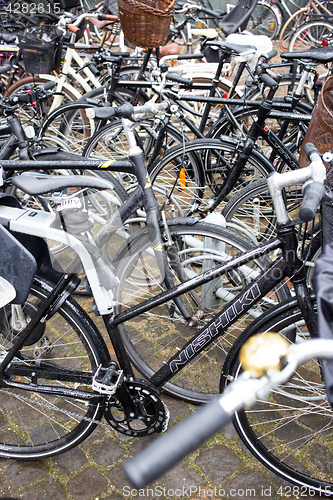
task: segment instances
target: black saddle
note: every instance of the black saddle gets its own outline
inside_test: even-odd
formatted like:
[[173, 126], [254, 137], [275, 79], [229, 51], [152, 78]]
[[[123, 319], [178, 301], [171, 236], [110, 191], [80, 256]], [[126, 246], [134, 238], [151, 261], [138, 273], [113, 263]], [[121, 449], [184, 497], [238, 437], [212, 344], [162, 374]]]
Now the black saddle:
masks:
[[333, 61], [333, 47], [329, 46], [324, 47], [319, 47], [317, 48], [313, 47], [306, 51], [294, 52], [289, 52], [281, 54], [281, 58], [289, 60], [302, 59], [310, 60], [314, 62], [323, 63], [328, 63]]

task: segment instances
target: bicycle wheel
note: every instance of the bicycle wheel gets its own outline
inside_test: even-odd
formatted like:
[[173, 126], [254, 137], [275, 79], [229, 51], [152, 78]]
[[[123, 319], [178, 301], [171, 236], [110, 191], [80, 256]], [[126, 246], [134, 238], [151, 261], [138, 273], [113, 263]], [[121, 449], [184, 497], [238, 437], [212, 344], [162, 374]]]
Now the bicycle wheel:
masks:
[[[256, 244], [263, 243], [276, 235], [276, 216], [266, 179], [259, 179], [239, 191], [225, 206], [222, 213], [226, 220], [231, 226]], [[299, 208], [303, 198], [301, 189], [296, 186], [292, 186], [285, 190], [284, 197], [288, 213], [291, 218], [297, 218]]]
[[[129, 155], [129, 146], [126, 135], [123, 128], [121, 120], [114, 120], [113, 122], [106, 125], [99, 130], [89, 139], [83, 152], [83, 156], [90, 159], [102, 159], [107, 161], [128, 159]], [[137, 142], [145, 153], [146, 161], [149, 166], [152, 153], [153, 153], [160, 124], [156, 121], [152, 120], [143, 120], [138, 123], [135, 129], [136, 133]], [[181, 143], [186, 139], [178, 130], [168, 125], [162, 147], [158, 153], [159, 156], [166, 150], [170, 149], [173, 145]], [[135, 176], [125, 175], [117, 175], [121, 182], [125, 185], [126, 189], [131, 189], [138, 184]]]
[[[134, 318], [119, 326], [125, 346], [134, 365], [144, 377], [149, 378], [186, 344], [199, 331], [252, 280], [260, 275], [270, 262], [268, 258], [251, 260], [244, 266], [234, 266], [232, 271], [220, 276], [182, 296], [182, 301], [191, 316], [191, 320], [185, 320], [174, 301], [170, 301]], [[195, 277], [221, 263], [231, 261], [236, 255], [255, 248], [248, 240], [220, 226], [188, 220], [187, 224], [179, 224], [176, 218], [167, 221], [173, 247], [166, 247], [175, 284]], [[280, 288], [270, 293], [235, 323], [228, 328], [181, 370], [163, 388], [170, 394], [190, 402], [203, 403], [217, 392], [220, 369], [230, 348], [247, 323], [272, 305], [289, 295], [289, 288], [282, 284]], [[154, 256], [151, 237], [146, 229], [139, 232], [129, 239], [123, 253], [119, 253], [114, 262], [118, 262], [117, 273], [120, 283], [115, 293], [115, 299], [119, 304], [117, 312], [135, 305], [165, 290], [164, 277]]]
[[[4, 388], [0, 388], [0, 457], [17, 459], [41, 459], [70, 450], [84, 440], [94, 429], [103, 412], [102, 400], [93, 403], [80, 396], [79, 389], [75, 399], [60, 395], [44, 393], [16, 388]], [[66, 381], [63, 376], [66, 371], [69, 375], [92, 374], [98, 365], [109, 361], [108, 354], [104, 342], [94, 324], [78, 304], [69, 297], [57, 311], [43, 323], [39, 324], [15, 358], [15, 364], [9, 371], [10, 380], [31, 384], [31, 377], [15, 375], [15, 365], [18, 370], [25, 366], [36, 365], [36, 371], [49, 369], [51, 374], [58, 373], [62, 375], [58, 380], [53, 375], [49, 381], [46, 374], [38, 376], [38, 385], [42, 387], [46, 385], [65, 389], [78, 387], [77, 383]], [[29, 322], [53, 288], [42, 279], [36, 277], [26, 303], [21, 306], [6, 306], [1, 310], [0, 319], [1, 334], [0, 339], [1, 357], [5, 355], [19, 336], [21, 330], [15, 320], [15, 312], [20, 313], [19, 318]], [[92, 392], [91, 384], [80, 384], [80, 390]]]
[[[188, 142], [183, 146], [177, 146], [168, 151], [151, 166], [150, 173], [151, 179], [153, 184], [174, 193], [185, 215], [195, 213], [199, 208], [205, 210], [211, 205], [211, 198], [229, 174], [238, 156], [238, 141], [228, 137], [218, 139], [200, 139]], [[271, 170], [271, 165], [260, 153], [254, 150], [251, 155], [235, 187], [229, 195], [231, 197], [242, 187], [259, 178], [266, 177]], [[166, 210], [171, 210], [167, 205]]]
[[303, 23], [311, 20], [311, 16], [308, 12], [308, 7], [303, 7], [305, 8], [300, 9], [293, 14], [286, 22], [283, 26], [280, 33], [279, 40], [279, 45], [281, 50], [288, 51], [289, 47], [290, 41], [293, 35], [299, 28]]
[[[36, 130], [38, 130], [43, 120], [48, 114], [54, 99], [53, 96], [45, 101], [29, 108], [25, 107], [20, 107], [20, 111], [19, 114], [22, 124], [26, 123], [26, 122], [34, 125]], [[34, 76], [28, 76], [17, 81], [10, 86], [5, 94], [5, 97], [11, 96], [20, 91], [27, 85], [37, 85], [50, 82], [50, 80]], [[76, 100], [76, 96], [65, 87], [67, 86], [63, 86], [62, 93], [63, 93], [62, 102], [65, 104]]]
[[265, 1], [266, 0], [261, 1], [259, 0], [255, 8], [252, 13], [248, 22], [247, 28], [252, 34], [257, 35], [264, 35], [272, 39], [276, 38], [281, 28], [282, 24], [282, 17], [280, 9], [273, 2]]
[[[311, 497], [316, 492], [329, 496], [333, 495], [331, 463], [332, 435], [332, 409], [327, 401], [324, 383], [322, 379], [321, 366], [319, 360], [311, 360], [300, 365], [290, 381], [272, 392], [267, 401], [260, 400], [250, 409], [237, 412], [234, 418], [234, 424], [241, 439], [255, 457], [268, 468], [286, 480], [302, 488], [312, 490]], [[237, 378], [241, 370], [237, 355], [243, 342], [252, 335], [269, 331], [278, 332], [293, 341], [303, 341], [310, 338], [296, 300], [293, 299], [268, 312], [247, 328], [234, 349], [221, 379], [221, 389], [223, 389], [226, 379]], [[317, 307], [313, 300], [313, 308]]]
[[[76, 154], [83, 154], [83, 151], [89, 140], [94, 134], [96, 126], [94, 120], [88, 119], [85, 110], [95, 106], [90, 104], [81, 99], [68, 106], [59, 107], [47, 117], [41, 127], [39, 134], [48, 144], [55, 145], [66, 151], [70, 151]], [[93, 91], [89, 92], [89, 96], [96, 101], [105, 101], [106, 98], [105, 89], [102, 87]], [[131, 101], [135, 93], [129, 89], [121, 89], [119, 93], [123, 99]], [[116, 106], [122, 104], [122, 100], [115, 99], [114, 104]]]
[[305, 51], [314, 46], [321, 45], [323, 40], [327, 38], [331, 45], [331, 38], [330, 36], [332, 32], [333, 26], [333, 22], [328, 22], [324, 20], [311, 21], [301, 26], [294, 34], [290, 39], [289, 50], [291, 52], [301, 51]]

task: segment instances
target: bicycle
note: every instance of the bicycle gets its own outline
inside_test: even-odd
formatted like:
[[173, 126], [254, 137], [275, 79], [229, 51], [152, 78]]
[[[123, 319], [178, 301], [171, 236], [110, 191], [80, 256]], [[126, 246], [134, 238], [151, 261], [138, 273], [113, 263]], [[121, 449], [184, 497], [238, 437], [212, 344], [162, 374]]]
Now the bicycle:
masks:
[[[182, 281], [182, 272], [188, 271], [192, 272], [200, 270], [204, 262], [204, 268], [207, 269], [216, 262], [215, 255], [218, 260], [229, 260], [234, 251], [238, 252], [240, 250], [249, 249], [249, 245], [247, 241], [234, 236], [231, 232], [224, 229], [213, 226], [200, 223], [194, 220], [183, 220], [179, 221], [175, 220], [165, 224], [161, 219], [162, 227], [158, 226], [158, 230], [169, 235], [168, 240], [173, 242], [168, 248], [168, 253], [173, 263], [175, 276], [180, 276], [180, 281]], [[144, 230], [143, 238], [135, 232], [132, 241], [127, 240], [124, 254], [124, 248], [118, 253], [119, 257], [119, 272], [126, 273], [121, 275], [121, 279], [128, 282], [126, 274], [130, 270], [134, 269], [139, 272], [139, 261], [142, 263], [143, 253], [148, 257], [147, 266], [149, 261], [151, 271], [155, 269], [157, 274], [149, 274], [147, 283], [142, 283], [142, 279], [140, 278], [140, 274], [131, 276], [130, 283], [133, 292], [133, 285], [137, 284], [140, 292], [152, 291], [153, 287], [157, 284], [158, 288], [164, 287], [163, 282], [168, 283], [167, 279], [168, 267], [163, 268], [162, 280], [160, 279], [161, 275], [161, 263], [158, 265], [160, 253], [158, 253], [155, 260], [154, 255], [153, 248], [156, 247], [157, 252], [161, 252], [162, 248], [158, 244], [154, 243], [152, 248], [152, 243], [147, 230]], [[221, 289], [220, 296], [224, 297], [222, 282], [218, 280], [213, 288], [209, 287], [201, 291], [201, 287], [196, 287], [198, 295], [193, 293], [188, 295], [191, 302], [185, 301], [185, 307], [182, 302], [174, 301], [167, 301], [167, 311], [170, 305], [170, 313], [175, 328], [179, 326], [184, 335], [184, 325], [187, 319], [190, 321], [192, 317], [192, 326], [189, 325], [189, 334], [192, 328], [195, 332], [199, 328], [201, 323], [207, 322], [207, 317], [202, 317], [198, 309], [198, 300], [208, 300], [210, 295], [212, 300], [213, 289]], [[56, 240], [67, 245], [73, 239], [68, 240], [66, 233], [60, 231], [60, 235], [56, 230], [46, 228], [49, 222], [54, 221], [54, 214], [40, 213], [34, 210], [33, 213], [35, 213], [33, 228], [28, 229], [24, 222], [24, 234], [30, 233], [38, 235], [43, 234], [43, 236], [49, 236], [52, 240], [56, 236]], [[37, 194], [35, 189], [40, 193], [46, 188], [50, 189], [52, 185], [47, 178], [44, 183], [40, 178], [41, 187], [34, 188], [34, 181], [24, 176], [15, 176], [12, 180], [15, 186], [31, 194]], [[202, 397], [196, 382], [191, 392], [188, 387], [188, 382], [185, 383], [185, 388], [181, 381], [179, 386], [172, 384], [167, 384], [167, 390], [178, 393], [182, 397], [191, 400]], [[104, 316], [106, 312], [105, 320], [106, 324], [111, 318], [109, 307], [110, 307], [110, 296], [107, 303], [105, 303], [105, 293], [101, 300], [101, 294], [100, 285], [96, 288], [96, 278], [95, 280], [95, 289], [93, 280], [92, 290], [95, 299], [97, 307]], [[254, 267], [247, 268], [247, 266], [243, 267], [240, 271], [245, 280], [252, 279], [245, 276], [260, 273], [260, 269], [264, 269], [268, 262], [259, 258]], [[109, 239], [110, 234], [115, 232], [118, 228], [113, 226], [116, 221], [119, 228], [119, 220], [116, 218], [109, 222], [108, 227], [104, 227], [104, 231], [99, 233], [95, 238], [102, 246], [102, 237], [104, 232], [104, 237], [108, 234], [107, 238]], [[17, 169], [17, 167], [23, 169], [31, 168], [31, 163], [22, 161], [19, 165], [16, 162], [2, 162], [3, 167], [8, 169], [9, 167]], [[72, 185], [73, 179], [67, 178], [67, 179], [58, 177], [56, 185], [57, 190], [63, 187]], [[238, 282], [230, 283], [225, 291], [230, 299], [234, 286], [236, 291], [239, 286]], [[209, 315], [216, 307], [220, 307], [221, 298], [215, 306], [212, 302], [205, 304], [206, 309]], [[282, 289], [273, 293], [271, 300], [276, 300], [275, 297], [285, 297], [288, 289]], [[126, 432], [132, 432], [125, 423], [115, 423], [116, 428], [120, 430], [122, 429]], [[128, 266], [127, 260], [131, 260], [134, 256], [135, 245], [139, 245], [138, 250], [141, 251], [141, 258], [138, 261], [138, 253], [135, 251], [135, 260]], [[85, 267], [90, 284], [91, 269], [91, 263], [90, 261], [88, 266], [87, 261]], [[34, 168], [46, 168], [47, 164], [44, 162], [34, 162]], [[146, 185], [148, 179], [144, 177], [142, 183], [145, 188], [145, 194], [150, 187]], [[263, 301], [260, 306], [265, 308], [270, 306], [270, 302]], [[40, 348], [43, 352], [43, 345], [41, 346], [37, 343], [36, 349], [40, 355]], [[209, 264], [209, 259], [205, 258], [202, 260], [203, 255], [212, 257], [211, 264]], [[37, 307], [32, 307], [28, 308], [32, 315]], [[122, 285], [119, 290], [119, 294], [124, 293], [125, 289]], [[47, 224], [38, 224], [36, 217], [43, 221]], [[149, 224], [149, 214], [154, 213], [146, 208]], [[178, 252], [181, 258], [179, 267], [177, 256]], [[14, 230], [14, 220], [10, 224], [12, 230]], [[16, 225], [15, 231], [18, 232], [22, 230]], [[80, 185], [80, 179], [76, 179], [76, 185]], [[131, 209], [125, 204], [124, 208], [128, 211]], [[81, 167], [86, 168], [86, 162], [82, 163]], [[46, 354], [50, 344], [46, 347], [44, 345]], [[65, 166], [59, 162], [58, 168]], [[76, 164], [75, 167], [80, 169], [80, 164]], [[174, 243], [180, 245], [180, 247], [174, 247]], [[8, 207], [3, 208], [7, 214]], [[154, 267], [154, 261], [157, 262], [157, 267]], [[179, 253], [181, 247], [184, 254]], [[161, 324], [161, 316], [157, 318]], [[191, 304], [194, 300], [194, 310]], [[118, 348], [116, 347], [117, 352], [121, 357], [121, 353], [118, 353]], [[250, 316], [257, 313], [251, 312]], [[107, 327], [110, 331], [111, 324]], [[92, 184], [97, 180], [91, 180]], [[34, 289], [34, 293], [40, 293], [37, 291]], [[192, 314], [195, 312], [199, 313], [196, 315]], [[117, 335], [111, 337], [116, 339]], [[11, 337], [7, 335], [6, 340]], [[186, 237], [191, 241], [187, 242]], [[156, 316], [149, 316], [152, 319]], [[92, 164], [89, 169], [93, 169]], [[70, 276], [66, 278], [70, 281]], [[152, 306], [156, 306], [156, 301]], [[26, 214], [31, 213], [27, 210]], [[244, 242], [245, 247], [241, 246]], [[142, 434], [146, 433], [143, 429]], [[55, 448], [59, 445], [54, 444]], [[121, 209], [118, 216], [121, 215]], [[153, 237], [155, 240], [155, 231]], [[182, 320], [183, 315], [186, 317]], [[156, 213], [156, 205], [154, 210]], [[221, 246], [219, 250], [219, 242]], [[213, 248], [209, 247], [213, 244]], [[124, 257], [128, 258], [124, 261]], [[86, 269], [87, 265], [90, 269]], [[31, 321], [27, 324], [31, 325]], [[137, 112], [142, 112], [142, 109]], [[206, 359], [203, 356], [202, 360]], [[188, 371], [188, 376], [191, 374]], [[212, 385], [209, 382], [209, 387]], [[43, 454], [46, 453], [43, 449]], [[138, 203], [141, 205], [142, 201]], [[206, 398], [205, 394], [203, 397]]]
[[[222, 412], [217, 399], [212, 404], [216, 414], [220, 414], [222, 421], [229, 421], [231, 416], [238, 433], [244, 443], [259, 461], [286, 480], [315, 493], [325, 492], [326, 496], [333, 496], [332, 486], [329, 468], [319, 468], [314, 454], [320, 445], [325, 449], [329, 446], [330, 414], [332, 410], [327, 401], [320, 363], [315, 359], [308, 363], [309, 359], [315, 358], [320, 354], [316, 350], [316, 341], [303, 341], [318, 336], [315, 299], [306, 292], [305, 295], [295, 288], [296, 296], [264, 313], [245, 329], [232, 346], [225, 361], [221, 376], [220, 387], [221, 392], [226, 391], [225, 405]], [[256, 353], [264, 343], [262, 335], [273, 335], [267, 332], [277, 332], [296, 345], [291, 348], [292, 352], [303, 351], [305, 363], [296, 371], [296, 365], [287, 366], [286, 387], [276, 387], [267, 400], [268, 393], [261, 392], [262, 384], [254, 382], [254, 390], [258, 389], [257, 396], [243, 391], [242, 385], [248, 376], [240, 374], [248, 365], [242, 366], [243, 359], [242, 354], [246, 340], [251, 339], [252, 368], [256, 374], [262, 369], [266, 372], [265, 367], [268, 359], [274, 359], [273, 365], [276, 369], [282, 358], [284, 368], [286, 365], [289, 347], [280, 349], [277, 344], [270, 345], [265, 352], [264, 358], [257, 357]], [[298, 171], [281, 174], [275, 173], [269, 179], [270, 191], [279, 222], [278, 235], [291, 234], [293, 223], [289, 220], [283, 204], [282, 187], [296, 183], [303, 183], [308, 174]], [[307, 186], [301, 210], [301, 218], [308, 220], [313, 217], [318, 205], [325, 194], [322, 178]], [[148, 456], [158, 446], [156, 441], [143, 455], [139, 456], [125, 467], [134, 483], [150, 481], [154, 475], [154, 467], [151, 468], [151, 477], [145, 468], [147, 461], [138, 466], [138, 460]], [[206, 438], [216, 432], [212, 419], [214, 418], [207, 406], [203, 413], [210, 424], [199, 427]], [[177, 441], [179, 459], [182, 454], [182, 441]], [[316, 160], [316, 168], [320, 167], [325, 178], [325, 167]], [[307, 312], [300, 304], [307, 295]], [[273, 371], [268, 373], [268, 378], [277, 376], [280, 384], [279, 374]], [[240, 394], [233, 384], [240, 380]], [[312, 159], [319, 157], [313, 148]], [[167, 456], [170, 463], [174, 448]], [[163, 458], [155, 469], [157, 474]], [[197, 432], [192, 435], [194, 443]], [[137, 473], [133, 470], [134, 463]], [[294, 256], [290, 259], [294, 262]]]
[[[258, 249], [253, 247], [242, 256], [232, 259], [233, 252], [231, 246], [241, 249], [243, 240], [225, 229], [207, 226], [192, 220], [183, 220], [181, 226], [177, 220], [168, 222], [162, 219], [162, 225], [153, 230], [153, 219], [148, 216], [158, 212], [156, 204], [154, 210], [147, 211], [147, 229], [143, 230], [144, 238], [141, 233], [134, 233], [125, 244], [126, 253], [121, 248], [116, 274], [120, 283], [115, 293], [114, 298], [118, 304], [115, 309], [116, 317], [111, 312], [110, 295], [105, 296], [94, 274], [94, 266], [79, 242], [72, 235], [52, 228], [55, 216], [38, 212], [33, 219], [33, 223], [27, 225], [23, 212], [12, 211], [6, 206], [3, 211], [4, 218], [6, 213], [9, 226], [12, 230], [51, 238], [63, 242], [75, 244], [80, 254], [95, 300], [97, 308], [102, 315], [107, 329], [111, 334], [112, 342], [118, 359], [127, 376], [119, 391], [116, 387], [116, 398], [111, 404], [115, 412], [112, 416], [112, 409], [105, 414], [113, 427], [129, 435], [142, 435], [161, 428], [165, 413], [158, 402], [157, 394], [149, 387], [153, 384], [190, 401], [202, 402], [208, 399], [212, 384], [212, 371], [220, 366], [216, 361], [217, 349], [221, 350], [221, 356], [224, 358], [237, 333], [235, 328], [236, 320], [243, 319], [238, 328], [242, 329], [245, 314], [250, 319], [261, 313], [263, 309], [269, 308], [275, 303], [276, 298], [288, 295], [288, 288], [283, 284], [282, 288], [273, 289], [284, 277], [274, 279], [270, 273], [274, 268], [288, 273], [293, 265], [290, 261], [283, 263], [283, 257], [267, 268], [269, 261], [260, 259], [262, 255], [277, 249], [281, 242], [277, 240]], [[164, 309], [163, 315], [156, 318], [161, 329], [164, 316], [169, 329], [163, 334], [173, 336], [165, 346], [162, 338], [163, 349], [167, 348], [167, 359], [173, 346], [175, 353], [165, 365], [161, 358], [160, 339], [156, 338], [157, 345], [150, 347], [157, 347], [158, 356], [153, 362], [151, 357], [152, 351], [147, 351], [147, 339], [136, 337], [148, 334], [154, 328], [152, 322], [155, 317], [151, 312], [148, 316], [150, 327], [142, 329], [134, 322], [135, 336], [131, 334], [129, 320], [140, 315], [140, 321], [145, 320], [142, 314], [161, 305]], [[123, 405], [128, 398], [122, 402], [120, 394], [128, 389], [132, 396], [138, 394], [145, 399], [141, 391], [146, 391], [147, 408], [156, 408], [157, 414], [150, 410], [149, 421], [142, 416], [145, 421], [143, 429], [132, 428], [131, 424], [139, 414], [132, 408], [128, 413]], [[160, 290], [163, 280], [167, 284], [168, 267], [161, 264], [160, 256], [163, 246], [167, 249], [172, 267], [182, 283], [155, 296], [154, 285]], [[224, 297], [228, 305], [215, 317], [214, 307], [220, 309], [221, 304], [207, 303], [198, 308], [199, 302], [209, 298], [206, 293], [217, 287], [220, 296]], [[175, 327], [179, 324], [181, 337], [185, 335], [181, 318], [182, 314], [189, 327], [189, 335], [192, 328], [197, 332], [193, 338], [188, 340], [181, 352], [177, 349], [180, 337], [175, 335]], [[119, 228], [119, 221], [114, 218], [96, 235], [95, 240], [101, 248], [104, 242], [110, 238], [110, 233], [115, 232], [115, 222]], [[149, 377], [148, 386], [143, 382], [136, 381], [132, 384], [132, 372], [130, 361], [127, 357], [127, 350], [135, 366]], [[73, 276], [66, 274], [48, 298], [47, 303], [52, 302], [58, 295], [61, 288], [70, 282]], [[142, 297], [142, 290], [152, 297], [121, 313], [122, 304], [131, 305], [129, 300], [124, 300], [124, 294], [135, 303]], [[40, 187], [33, 180], [29, 183], [31, 191], [42, 191], [47, 184], [49, 190], [52, 185], [48, 179], [44, 182], [41, 178]], [[154, 195], [148, 179], [145, 174], [141, 180], [146, 197]], [[27, 177], [14, 177], [12, 181], [17, 186], [26, 190], [28, 186]], [[184, 371], [184, 367], [199, 354], [203, 365], [192, 364], [192, 371]], [[55, 442], [52, 452], [50, 442], [47, 451], [43, 448], [38, 457], [56, 453], [59, 443]], [[11, 352], [14, 357], [14, 350], [20, 348], [29, 335], [29, 330], [25, 330], [27, 335], [20, 336], [20, 342], [16, 342]], [[61, 186], [69, 186], [73, 179], [57, 179], [57, 190]], [[217, 343], [218, 327], [224, 324], [223, 342]], [[190, 300], [196, 305], [191, 314], [189, 309], [184, 311], [190, 303], [184, 297], [188, 291]], [[30, 372], [42, 377], [42, 371], [33, 360], [33, 367]], [[133, 161], [145, 160], [135, 145]], [[128, 104], [116, 111], [124, 116], [130, 116]], [[302, 171], [303, 179], [314, 174], [312, 167]], [[195, 243], [189, 246], [185, 245], [186, 237], [191, 235], [195, 238]], [[200, 276], [197, 272], [205, 262], [209, 268]], [[292, 280], [297, 290], [302, 290], [301, 280]], [[18, 458], [25, 450], [21, 447], [19, 451], [15, 450], [11, 455]], [[38, 308], [37, 322], [40, 316], [45, 317], [45, 310], [41, 305], [41, 310]], [[14, 163], [2, 162], [4, 168], [14, 168]], [[198, 242], [200, 233], [209, 240], [201, 241], [201, 250]], [[21, 162], [20, 169], [29, 168], [29, 162]], [[90, 429], [93, 423], [89, 416], [87, 425], [81, 425]], [[222, 275], [227, 278], [225, 291], [221, 279]], [[302, 275], [302, 262], [297, 272], [298, 278]], [[28, 450], [29, 457], [36, 456], [34, 450]], [[159, 236], [161, 229], [167, 240], [162, 237], [159, 244]], [[85, 391], [84, 398], [95, 397]], [[117, 326], [126, 323], [127, 331]], [[259, 302], [260, 308], [256, 311], [253, 306]], [[271, 298], [265, 296], [269, 291], [273, 291]], [[182, 295], [183, 301], [179, 302], [175, 298]], [[75, 390], [75, 398], [79, 399], [79, 391]], [[215, 347], [213, 351], [208, 346], [213, 342]], [[137, 174], [139, 178], [142, 174], [139, 166]], [[170, 332], [170, 317], [174, 326]], [[101, 356], [104, 351], [99, 340]], [[210, 331], [214, 332], [213, 337], [206, 335]], [[210, 283], [205, 293], [203, 286]], [[120, 381], [118, 369], [115, 378]], [[214, 292], [209, 299], [217, 298]], [[231, 311], [238, 312], [232, 318]], [[290, 239], [295, 237], [292, 229]], [[33, 319], [28, 324], [32, 329]], [[205, 329], [200, 328], [202, 323], [206, 325]], [[38, 361], [38, 366], [43, 366], [43, 362]], [[67, 397], [72, 393], [66, 389]], [[123, 413], [123, 417], [119, 417], [119, 411]], [[141, 114], [142, 108], [135, 112]], [[189, 387], [189, 377], [191, 377], [191, 386]], [[246, 242], [247, 249], [252, 247]], [[112, 261], [117, 264], [117, 257]], [[208, 361], [209, 370], [205, 369]], [[200, 380], [195, 379], [200, 373]], [[185, 261], [180, 257], [186, 255]], [[138, 350], [143, 348], [139, 356]], [[10, 455], [7, 448], [6, 456]], [[129, 206], [123, 205], [129, 211]], [[215, 267], [216, 262], [222, 262]], [[140, 273], [146, 269], [146, 274]], [[162, 365], [159, 370], [156, 365]], [[227, 333], [227, 326], [231, 326]], [[130, 381], [128, 386], [124, 382]], [[187, 281], [190, 276], [196, 275]], [[195, 289], [196, 293], [190, 294]], [[233, 290], [238, 293], [233, 295]], [[219, 241], [222, 245], [219, 249]], [[44, 392], [49, 390], [42, 388]]]

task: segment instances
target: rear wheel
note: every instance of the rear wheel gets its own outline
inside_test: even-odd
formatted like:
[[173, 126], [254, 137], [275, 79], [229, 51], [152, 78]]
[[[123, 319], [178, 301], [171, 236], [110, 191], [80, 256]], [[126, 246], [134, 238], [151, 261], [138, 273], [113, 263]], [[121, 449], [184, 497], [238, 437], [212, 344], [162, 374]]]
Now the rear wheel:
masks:
[[256, 6], [251, 15], [248, 23], [247, 28], [252, 34], [257, 35], [264, 35], [272, 39], [276, 38], [281, 28], [282, 22], [282, 16], [280, 11], [278, 7], [272, 3], [268, 1], [263, 1], [259, 0]]
[[[72, 299], [68, 298], [52, 316], [35, 328], [9, 368], [9, 380], [22, 384], [23, 388], [5, 387], [0, 388], [0, 456], [5, 458], [24, 459], [41, 459], [70, 450], [84, 440], [94, 429], [103, 412], [103, 402], [89, 401], [84, 397], [80, 397], [80, 390], [91, 392], [91, 383], [86, 382], [100, 363], [107, 363], [107, 349], [103, 352], [104, 343], [94, 325], [86, 314]], [[0, 310], [0, 342], [1, 360], [9, 350], [24, 328], [19, 322], [14, 320], [18, 317], [28, 324], [53, 288], [44, 281], [36, 278], [26, 303], [19, 306], [8, 305]], [[31, 384], [31, 377], [23, 374], [24, 367], [35, 367], [39, 374], [36, 389], [25, 389], [24, 385]], [[64, 395], [38, 392], [37, 387], [41, 388], [52, 385], [58, 389], [64, 388]], [[78, 385], [77, 398], [71, 398], [65, 395], [66, 388], [76, 389]], [[68, 381], [63, 377], [64, 373], [68, 373]], [[80, 375], [83, 381], [78, 384]]]
[[332, 37], [333, 24], [329, 22], [323, 20], [321, 21], [311, 21], [303, 25], [295, 32], [290, 41], [289, 47], [289, 51], [292, 52], [305, 51], [314, 46], [321, 45], [323, 40], [326, 39], [328, 40], [329, 44], [332, 44]]

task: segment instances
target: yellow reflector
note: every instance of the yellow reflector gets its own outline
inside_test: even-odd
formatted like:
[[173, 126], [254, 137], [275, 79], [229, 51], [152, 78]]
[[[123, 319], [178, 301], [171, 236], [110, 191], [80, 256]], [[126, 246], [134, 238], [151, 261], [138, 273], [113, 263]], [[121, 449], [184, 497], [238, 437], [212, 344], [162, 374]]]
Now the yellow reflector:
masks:
[[198, 24], [198, 28], [201, 28], [202, 27], [202, 23], [200, 21]]
[[185, 170], [183, 167], [180, 171], [179, 178], [180, 188], [183, 189], [185, 188], [186, 184], [186, 177]]
[[270, 28], [272, 31], [274, 28], [274, 23], [271, 23]]

